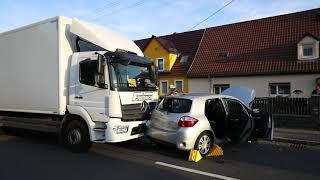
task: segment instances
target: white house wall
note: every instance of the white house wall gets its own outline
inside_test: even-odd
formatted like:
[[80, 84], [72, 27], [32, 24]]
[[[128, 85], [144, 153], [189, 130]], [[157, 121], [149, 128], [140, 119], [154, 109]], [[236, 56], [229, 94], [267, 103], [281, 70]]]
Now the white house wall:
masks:
[[[228, 84], [231, 86], [245, 86], [250, 87], [256, 90], [257, 97], [269, 97], [269, 83], [290, 83], [291, 89], [291, 97], [309, 97], [313, 89], [315, 89], [315, 85], [316, 79], [320, 77], [320, 74], [311, 74], [309, 75], [288, 75], [266, 76], [260, 76], [238, 77], [226, 77], [212, 78], [211, 84], [208, 78], [193, 78], [189, 79], [189, 93], [208, 93], [212, 92], [212, 84]], [[299, 95], [296, 95], [292, 93], [295, 90], [301, 90], [303, 93]]]
[[193, 78], [188, 80], [189, 86], [189, 93], [210, 93], [210, 83], [208, 78], [204, 79], [205, 78], [193, 79]]

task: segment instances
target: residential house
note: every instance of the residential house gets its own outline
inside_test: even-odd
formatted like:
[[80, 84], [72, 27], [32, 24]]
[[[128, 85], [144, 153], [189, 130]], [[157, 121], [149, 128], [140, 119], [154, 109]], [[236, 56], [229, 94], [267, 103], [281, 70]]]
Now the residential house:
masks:
[[311, 10], [255, 20], [208, 28], [205, 31], [202, 40], [192, 64], [189, 69], [188, 74], [188, 87], [189, 92], [202, 92], [218, 94], [230, 86], [247, 86], [255, 89], [258, 97], [279, 96], [310, 97], [311, 93], [320, 77], [319, 45], [320, 35], [320, 9], [313, 9]]
[[158, 37], [152, 36], [151, 38], [134, 41], [140, 48], [144, 52], [145, 56], [150, 57], [158, 67], [159, 77], [159, 83], [158, 81], [160, 95], [165, 95], [170, 93], [170, 85], [175, 87], [181, 92], [188, 93], [189, 91], [188, 79], [186, 76], [190, 66], [196, 53], [203, 35], [204, 30], [198, 30], [194, 31], [180, 33], [175, 33], [168, 35]]

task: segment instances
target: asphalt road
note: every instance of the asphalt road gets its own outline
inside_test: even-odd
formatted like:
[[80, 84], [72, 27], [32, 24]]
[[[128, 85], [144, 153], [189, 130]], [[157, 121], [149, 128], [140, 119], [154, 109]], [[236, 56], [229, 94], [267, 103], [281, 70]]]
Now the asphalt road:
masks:
[[14, 136], [0, 135], [0, 180], [13, 180], [18, 179], [29, 180], [41, 180], [46, 179], [51, 180], [75, 179], [79, 180], [112, 179], [151, 179], [155, 180], [172, 179], [226, 179], [230, 178], [241, 179], [320, 179], [320, 149], [307, 147], [299, 148], [294, 148], [290, 147], [286, 144], [268, 143], [262, 142], [237, 145], [226, 145], [223, 147], [224, 151], [224, 156], [220, 157], [209, 157], [204, 159], [197, 163], [187, 162], [188, 153], [178, 151], [174, 148], [160, 147], [151, 144], [147, 139], [143, 138], [123, 143], [113, 144], [98, 144], [93, 146], [89, 153], [81, 154], [76, 154], [72, 153], [60, 146], [55, 136], [50, 136], [42, 134], [26, 133]]

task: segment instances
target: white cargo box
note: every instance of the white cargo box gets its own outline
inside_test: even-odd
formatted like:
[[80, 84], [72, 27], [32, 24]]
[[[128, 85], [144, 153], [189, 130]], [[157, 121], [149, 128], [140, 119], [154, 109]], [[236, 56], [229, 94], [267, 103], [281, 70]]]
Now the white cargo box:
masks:
[[78, 36], [109, 51], [114, 51], [121, 49], [133, 52], [140, 56], [144, 56], [142, 52], [134, 42], [119, 34], [107, 28], [75, 19], [71, 19], [60, 16], [0, 34], [0, 111], [8, 111], [38, 113], [55, 114], [61, 115], [65, 114], [68, 101], [69, 64], [73, 53], [76, 48], [75, 42], [76, 36]]
[[68, 95], [68, 77], [67, 68], [69, 60], [72, 54], [72, 45], [68, 42], [67, 38], [76, 37], [72, 34], [66, 35], [66, 28], [70, 28], [72, 20], [64, 17], [57, 17], [34, 24], [29, 25], [24, 27], [0, 34], [0, 111], [7, 111], [30, 112], [37, 113], [60, 114], [64, 114], [66, 110], [67, 99]]

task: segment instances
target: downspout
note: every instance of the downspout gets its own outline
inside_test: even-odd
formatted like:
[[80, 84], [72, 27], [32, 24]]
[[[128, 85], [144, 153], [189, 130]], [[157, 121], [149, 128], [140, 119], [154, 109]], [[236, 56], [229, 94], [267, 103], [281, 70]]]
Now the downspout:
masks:
[[212, 94], [213, 94], [213, 88], [212, 79], [209, 75], [208, 77], [209, 87], [209, 93]]

